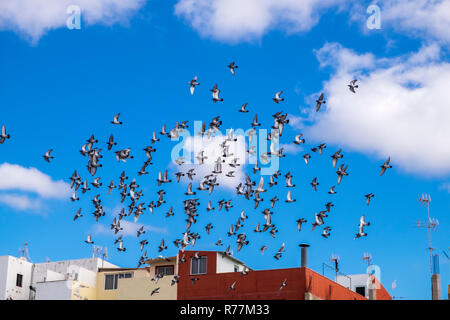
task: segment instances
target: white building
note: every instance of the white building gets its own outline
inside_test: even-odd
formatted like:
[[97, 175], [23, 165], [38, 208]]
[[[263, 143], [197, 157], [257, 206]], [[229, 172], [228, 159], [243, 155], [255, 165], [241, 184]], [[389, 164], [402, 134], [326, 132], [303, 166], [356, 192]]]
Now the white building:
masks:
[[23, 258], [17, 258], [10, 256], [0, 256], [0, 300], [12, 299], [15, 300], [26, 300], [30, 299], [30, 288], [32, 281], [33, 267], [34, 265]]
[[336, 280], [336, 282], [345, 287], [359, 294], [360, 294], [368, 299], [374, 298], [370, 295], [375, 294], [373, 289], [377, 289], [376, 284], [380, 282], [375, 283], [374, 278], [369, 274], [358, 274], [356, 275], [351, 275], [345, 276], [339, 275]]
[[12, 299], [13, 300], [70, 300], [73, 298], [82, 298], [78, 293], [81, 288], [96, 288], [97, 271], [101, 268], [118, 268], [118, 267], [99, 258], [72, 260], [32, 264], [24, 258], [18, 258], [11, 256], [0, 256], [0, 300]]

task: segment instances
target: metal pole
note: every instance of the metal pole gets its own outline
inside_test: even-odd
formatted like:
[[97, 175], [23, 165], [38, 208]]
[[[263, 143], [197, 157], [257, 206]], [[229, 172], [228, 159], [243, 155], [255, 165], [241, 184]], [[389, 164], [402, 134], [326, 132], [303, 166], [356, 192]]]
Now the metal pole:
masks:
[[[431, 275], [433, 274], [432, 269], [432, 255], [431, 238], [431, 230], [430, 226], [426, 229], [428, 229], [428, 238], [429, 246], [430, 264], [430, 271]], [[427, 204], [427, 209], [428, 223], [430, 223], [429, 205], [429, 201]]]

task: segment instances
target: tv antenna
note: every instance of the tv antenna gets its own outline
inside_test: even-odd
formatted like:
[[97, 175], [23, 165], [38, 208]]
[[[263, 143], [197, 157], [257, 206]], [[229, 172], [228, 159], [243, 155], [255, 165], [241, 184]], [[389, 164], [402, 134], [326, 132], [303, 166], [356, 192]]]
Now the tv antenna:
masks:
[[102, 269], [104, 265], [104, 261], [108, 259], [108, 256], [107, 247], [105, 247], [103, 248], [102, 259]]
[[32, 261], [29, 255], [28, 247], [28, 243], [26, 242], [25, 241], [24, 247], [19, 249], [19, 258], [22, 258], [26, 260], [27, 261], [32, 262]]
[[92, 256], [92, 258], [97, 258], [101, 256], [102, 248], [102, 247], [95, 245], [93, 245]]
[[362, 260], [367, 262], [368, 268], [372, 263], [372, 255], [369, 253], [365, 252], [363, 255], [363, 259]]
[[[450, 265], [450, 258], [449, 254], [446, 253], [447, 252], [443, 250], [444, 257], [445, 256], [448, 260]], [[449, 252], [450, 254], [450, 246], [449, 248]]]
[[332, 256], [330, 260], [330, 261], [334, 263], [335, 270], [336, 276], [336, 280], [337, 282], [337, 278], [339, 271], [339, 265], [340, 257], [338, 255], [332, 254]]
[[431, 240], [431, 231], [435, 231], [437, 230], [439, 226], [439, 222], [438, 220], [434, 218], [430, 218], [430, 210], [431, 196], [427, 194], [422, 194], [422, 196], [417, 200], [419, 201], [421, 205], [426, 206], [427, 210], [427, 221], [425, 222], [418, 220], [416, 226], [418, 228], [426, 228], [428, 233], [428, 246], [427, 250], [429, 251], [430, 261], [430, 270], [431, 276], [433, 273], [433, 256], [432, 251], [435, 249], [432, 247]]

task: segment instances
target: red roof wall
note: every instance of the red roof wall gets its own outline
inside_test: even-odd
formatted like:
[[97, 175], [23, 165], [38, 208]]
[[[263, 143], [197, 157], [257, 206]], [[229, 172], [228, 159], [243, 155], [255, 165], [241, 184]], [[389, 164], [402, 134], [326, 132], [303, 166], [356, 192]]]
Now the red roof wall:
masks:
[[315, 296], [320, 298], [324, 300], [367, 300], [364, 296], [352, 291], [341, 285], [307, 268], [302, 268], [303, 274], [306, 280], [306, 286], [307, 290]]
[[[213, 251], [203, 251], [199, 252], [201, 256], [207, 256], [207, 274], [203, 275], [190, 275], [190, 258], [194, 255], [195, 251], [185, 251], [186, 262], [179, 264], [179, 273], [180, 279], [177, 288], [178, 300], [244, 300], [248, 299], [253, 300], [275, 300], [279, 299], [290, 300], [304, 300], [307, 289], [315, 296], [321, 299], [342, 300], [366, 300], [366, 298], [307, 268], [297, 268], [253, 271], [249, 271], [247, 275], [242, 275], [238, 272], [223, 273], [217, 274], [217, 252]], [[280, 287], [284, 280], [287, 279], [287, 286], [280, 290]], [[230, 286], [236, 281], [235, 290], [229, 290]], [[199, 278], [199, 280], [192, 284], [191, 278]], [[179, 252], [180, 258], [183, 253]], [[218, 259], [221, 259], [220, 254]]]

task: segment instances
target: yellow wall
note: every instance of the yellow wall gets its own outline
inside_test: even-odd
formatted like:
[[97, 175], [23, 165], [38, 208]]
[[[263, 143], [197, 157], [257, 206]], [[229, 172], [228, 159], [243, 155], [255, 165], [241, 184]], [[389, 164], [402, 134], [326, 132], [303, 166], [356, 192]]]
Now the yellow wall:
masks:
[[72, 300], [96, 300], [97, 287], [90, 287], [85, 285], [81, 285], [78, 281], [72, 281]]
[[[167, 265], [176, 264], [173, 262], [160, 262], [162, 263], [153, 264], [150, 268], [133, 270], [115, 271], [103, 271], [97, 273], [97, 278], [96, 299], [99, 300], [177, 300], [177, 284], [171, 286], [171, 282], [174, 276], [166, 276], [159, 280], [157, 284], [151, 280], [155, 274], [155, 267], [161, 265]], [[109, 274], [124, 273], [130, 273], [130, 272], [134, 273], [132, 278], [124, 278], [118, 279], [117, 290], [104, 290], [105, 275]], [[159, 293], [151, 295], [152, 290], [158, 287], [160, 287]], [[177, 274], [177, 266], [175, 266], [175, 274]]]

